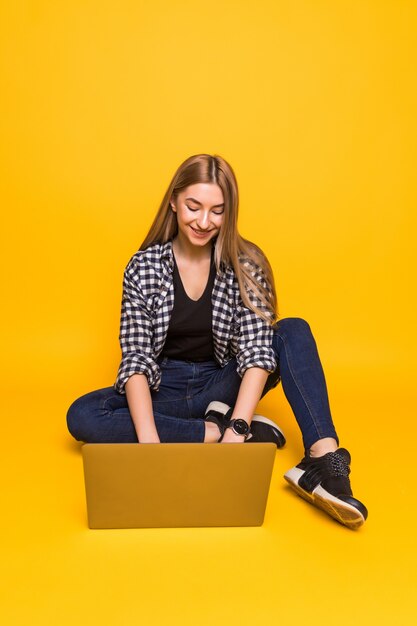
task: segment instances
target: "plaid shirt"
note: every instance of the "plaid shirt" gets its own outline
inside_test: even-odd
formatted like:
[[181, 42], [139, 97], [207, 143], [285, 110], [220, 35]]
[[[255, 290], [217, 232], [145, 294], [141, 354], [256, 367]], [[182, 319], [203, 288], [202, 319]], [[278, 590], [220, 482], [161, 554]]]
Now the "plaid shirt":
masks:
[[[143, 250], [136, 251], [124, 270], [122, 305], [119, 340], [122, 352], [122, 357], [114, 387], [120, 393], [125, 393], [124, 385], [134, 373], [144, 373], [147, 377], [150, 389], [157, 390], [160, 384], [161, 374], [156, 359], [161, 352], [166, 339], [170, 318], [174, 303], [174, 291], [173, 278], [174, 262], [172, 248], [172, 239], [164, 244], [156, 243]], [[212, 327], [215, 358], [222, 368], [235, 356], [237, 363], [237, 371], [241, 378], [248, 367], [259, 367], [271, 372], [276, 369], [277, 363], [272, 347], [273, 327], [243, 304], [240, 294], [237, 280], [233, 269], [223, 263], [215, 278], [212, 294]], [[252, 275], [265, 285], [265, 280], [260, 272], [253, 268]], [[264, 305], [250, 292], [249, 298], [264, 310]]]

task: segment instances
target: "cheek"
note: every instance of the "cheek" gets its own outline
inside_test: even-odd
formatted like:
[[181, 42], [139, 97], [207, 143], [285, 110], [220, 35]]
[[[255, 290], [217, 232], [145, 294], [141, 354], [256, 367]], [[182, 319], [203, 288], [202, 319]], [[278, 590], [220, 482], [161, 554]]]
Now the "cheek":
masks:
[[185, 224], [191, 220], [189, 220], [189, 216], [186, 212], [182, 211], [179, 211], [177, 214], [177, 218], [178, 222], [182, 225]]

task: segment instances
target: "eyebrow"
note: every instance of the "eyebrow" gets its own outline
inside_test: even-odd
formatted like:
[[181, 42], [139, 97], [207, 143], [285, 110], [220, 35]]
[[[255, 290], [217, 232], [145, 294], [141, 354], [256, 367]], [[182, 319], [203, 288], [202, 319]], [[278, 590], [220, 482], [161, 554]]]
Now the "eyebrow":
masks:
[[[202, 206], [202, 205], [199, 201], [194, 198], [190, 197], [187, 197], [186, 200], [191, 200], [197, 204], [197, 205]], [[224, 207], [224, 203], [220, 203], [222, 204], [214, 205], [210, 208], [217, 208]]]

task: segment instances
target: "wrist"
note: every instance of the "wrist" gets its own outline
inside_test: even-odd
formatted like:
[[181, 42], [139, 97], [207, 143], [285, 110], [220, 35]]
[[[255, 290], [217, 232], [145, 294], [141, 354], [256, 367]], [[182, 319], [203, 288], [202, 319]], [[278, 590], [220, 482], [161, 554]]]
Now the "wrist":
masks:
[[250, 432], [250, 424], [245, 420], [241, 418], [232, 418], [227, 428], [231, 430], [234, 434], [241, 437], [245, 440]]
[[141, 437], [153, 438], [158, 437], [158, 432], [155, 424], [141, 423], [135, 425], [135, 429], [139, 439]]
[[225, 432], [221, 440], [221, 442], [235, 442], [244, 443], [245, 441], [245, 437], [246, 436], [237, 434], [229, 427], [225, 429]]

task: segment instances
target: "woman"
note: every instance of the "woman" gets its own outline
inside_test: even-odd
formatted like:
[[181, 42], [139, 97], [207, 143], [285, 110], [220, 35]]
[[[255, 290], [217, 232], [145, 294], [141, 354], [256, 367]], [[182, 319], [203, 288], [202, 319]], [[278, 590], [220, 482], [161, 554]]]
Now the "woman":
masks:
[[175, 173], [145, 240], [126, 266], [124, 274], [120, 334], [122, 358], [114, 386], [87, 393], [72, 404], [67, 415], [68, 428], [75, 438], [87, 442], [131, 442], [150, 443], [165, 442], [248, 443], [271, 441], [281, 448], [286, 441], [276, 422], [254, 413], [259, 400], [282, 380], [283, 388], [301, 430], [305, 451], [304, 459], [284, 476], [297, 493], [350, 528], [359, 527], [367, 517], [366, 507], [352, 496], [349, 478], [350, 454], [345, 448], [338, 448], [339, 441], [331, 417], [325, 380], [314, 339], [307, 322], [299, 318], [277, 319], [273, 273], [266, 257], [256, 245], [241, 237], [237, 231], [238, 189], [234, 173], [228, 162], [216, 155], [199, 154], [188, 158]]

